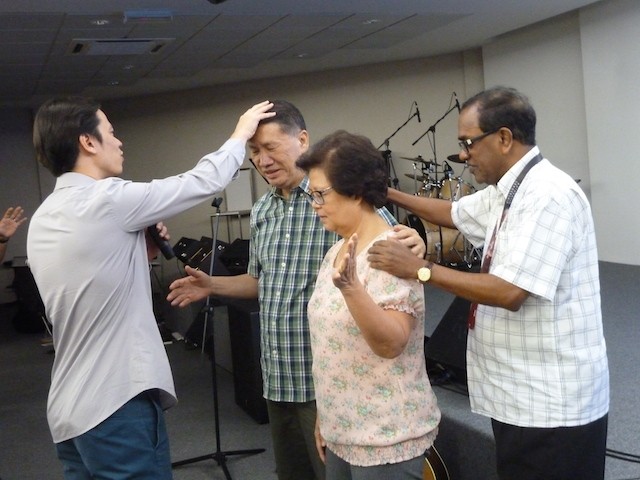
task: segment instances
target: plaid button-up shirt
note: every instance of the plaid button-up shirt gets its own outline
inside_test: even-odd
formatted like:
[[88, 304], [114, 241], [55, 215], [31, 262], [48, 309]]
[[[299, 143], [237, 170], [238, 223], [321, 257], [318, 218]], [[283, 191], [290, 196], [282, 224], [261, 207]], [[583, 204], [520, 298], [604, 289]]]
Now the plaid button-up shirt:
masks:
[[[307, 402], [315, 399], [311, 369], [312, 359], [307, 314], [307, 304], [313, 291], [319, 266], [327, 251], [338, 239], [336, 234], [325, 229], [303, 192], [308, 189], [308, 178], [305, 177], [299, 186], [292, 190], [288, 199], [283, 198], [274, 188], [257, 200], [252, 209], [250, 222], [251, 234], [248, 273], [258, 279], [259, 291], [261, 342], [261, 360], [264, 396], [269, 400], [287, 402]], [[385, 208], [382, 214], [391, 225], [397, 223], [393, 217]]]

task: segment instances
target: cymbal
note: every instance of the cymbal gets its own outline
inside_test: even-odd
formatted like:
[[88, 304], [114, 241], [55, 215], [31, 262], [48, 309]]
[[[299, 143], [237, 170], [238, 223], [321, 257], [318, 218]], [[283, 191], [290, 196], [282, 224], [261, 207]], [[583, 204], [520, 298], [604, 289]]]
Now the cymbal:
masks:
[[447, 158], [447, 160], [451, 162], [463, 164], [467, 162], [461, 159], [460, 158], [458, 154], [454, 154], [456, 155], [449, 155]]
[[418, 155], [417, 157], [399, 157], [402, 159], [409, 160], [409, 161], [422, 163], [426, 165], [437, 165], [437, 163], [435, 162], [424, 160], [423, 156]]
[[[425, 182], [429, 180], [429, 177], [426, 177], [422, 175], [416, 175], [415, 177], [415, 181], [416, 180], [420, 182]], [[406, 173], [404, 175], [409, 178], [414, 179], [414, 174]]]

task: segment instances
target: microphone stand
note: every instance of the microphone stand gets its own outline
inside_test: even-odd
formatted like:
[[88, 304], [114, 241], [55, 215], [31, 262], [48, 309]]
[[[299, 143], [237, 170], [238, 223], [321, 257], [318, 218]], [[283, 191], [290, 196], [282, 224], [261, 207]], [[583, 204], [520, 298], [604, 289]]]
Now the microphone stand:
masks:
[[[210, 459], [215, 460], [222, 469], [227, 480], [232, 480], [231, 476], [226, 464], [227, 456], [240, 455], [251, 455], [265, 452], [264, 448], [242, 450], [226, 451], [221, 451], [221, 440], [219, 418], [219, 410], [216, 365], [215, 352], [214, 320], [213, 319], [214, 308], [212, 304], [211, 295], [208, 295], [204, 309], [205, 314], [202, 341], [203, 352], [205, 343], [207, 326], [210, 316], [212, 320], [211, 325], [211, 351], [210, 356], [213, 400], [215, 428], [216, 451], [209, 454], [180, 461], [172, 463], [173, 468], [184, 465]], [[209, 267], [209, 276], [213, 275], [215, 260], [215, 249], [217, 242], [220, 212], [220, 206], [223, 200], [220, 196], [213, 200], [212, 205], [217, 209], [213, 220], [212, 218], [212, 242], [211, 257]]]
[[410, 120], [418, 115], [417, 111], [416, 111], [401, 125], [388, 137], [386, 138], [378, 148], [379, 149], [383, 146], [387, 145], [387, 149], [389, 144], [389, 140], [395, 136], [402, 128], [408, 124]]
[[[455, 109], [457, 109], [457, 103], [450, 108], [432, 125], [419, 137], [412, 143], [412, 146], [415, 146], [417, 142], [430, 132], [432, 132], [432, 136], [433, 140], [432, 145], [433, 156], [433, 160], [435, 164], [435, 177], [436, 185], [440, 186], [438, 180], [437, 170], [438, 164], [436, 156], [437, 155], [436, 142], [436, 138], [435, 134], [436, 130], [436, 126]], [[440, 246], [441, 250], [444, 246], [444, 243], [442, 227], [438, 226]], [[437, 255], [437, 263], [443, 263], [444, 256]]]
[[[389, 140], [392, 138], [414, 118], [418, 116], [418, 109], [414, 113], [388, 137], [386, 138], [378, 148], [379, 151], [385, 145], [385, 150], [383, 153], [387, 166], [389, 182], [392, 187], [398, 189], [399, 180], [396, 175], [392, 160], [391, 151], [389, 148]], [[394, 204], [390, 203], [385, 206], [397, 219], [398, 207]], [[391, 175], [392, 169], [394, 175], [392, 179]]]

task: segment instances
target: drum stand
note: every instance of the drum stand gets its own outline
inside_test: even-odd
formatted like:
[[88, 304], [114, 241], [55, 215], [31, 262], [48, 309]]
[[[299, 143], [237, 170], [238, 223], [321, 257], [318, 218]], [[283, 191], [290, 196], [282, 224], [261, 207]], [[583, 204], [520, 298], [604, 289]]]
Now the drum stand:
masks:
[[[215, 352], [214, 329], [213, 313], [214, 309], [211, 300], [211, 294], [206, 298], [206, 304], [204, 308], [205, 314], [202, 341], [203, 353], [206, 337], [207, 325], [211, 316], [211, 338], [212, 336], [210, 358], [212, 383], [216, 447], [216, 451], [212, 453], [172, 463], [173, 468], [188, 464], [210, 459], [215, 460], [222, 469], [227, 480], [232, 480], [231, 476], [226, 464], [227, 456], [240, 455], [251, 455], [264, 452], [265, 448], [243, 450], [225, 451], [221, 451], [221, 439], [219, 417], [218, 395]], [[220, 207], [223, 199], [219, 197], [214, 199], [212, 204], [216, 209], [216, 213], [212, 219], [212, 243], [211, 256], [209, 268], [209, 276], [213, 275], [215, 259], [216, 259], [215, 248], [217, 241], [220, 212]]]

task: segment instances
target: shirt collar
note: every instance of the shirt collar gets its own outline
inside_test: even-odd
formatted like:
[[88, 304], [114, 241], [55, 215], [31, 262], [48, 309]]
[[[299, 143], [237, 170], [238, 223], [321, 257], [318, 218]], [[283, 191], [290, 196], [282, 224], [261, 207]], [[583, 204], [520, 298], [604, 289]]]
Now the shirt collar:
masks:
[[75, 186], [82, 186], [89, 185], [98, 181], [93, 178], [86, 175], [74, 172], [68, 172], [61, 175], [57, 178], [54, 190]]
[[[309, 180], [307, 176], [305, 175], [299, 185], [291, 190], [291, 194], [293, 195], [302, 191], [303, 192], [308, 190]], [[270, 190], [270, 194], [283, 199], [282, 190], [271, 185]]]
[[501, 193], [506, 198], [511, 187], [519, 175], [531, 159], [540, 153], [539, 146], [534, 146], [504, 174], [502, 178], [498, 182], [496, 186]]

